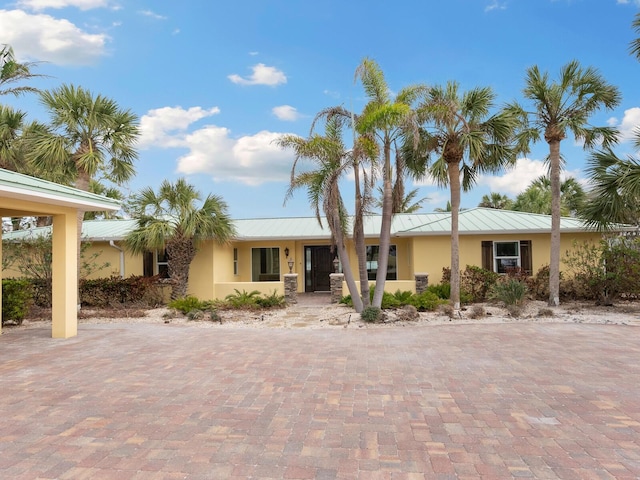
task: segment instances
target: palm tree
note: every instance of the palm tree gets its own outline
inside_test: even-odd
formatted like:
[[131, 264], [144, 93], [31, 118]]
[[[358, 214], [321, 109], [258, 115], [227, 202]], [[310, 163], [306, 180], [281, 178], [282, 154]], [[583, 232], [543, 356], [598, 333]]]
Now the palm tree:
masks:
[[515, 121], [513, 116], [504, 111], [490, 116], [490, 111], [494, 106], [495, 95], [490, 88], [475, 88], [461, 95], [457, 82], [448, 82], [446, 86], [438, 86], [431, 88], [425, 102], [418, 110], [424, 126], [422, 133], [422, 140], [427, 158], [433, 154], [436, 158], [428, 171], [440, 186], [449, 186], [451, 198], [451, 301], [455, 309], [460, 309], [459, 239], [458, 224], [461, 190], [469, 190], [474, 184], [479, 173], [494, 172], [515, 161], [515, 152], [511, 144], [514, 135]]
[[513, 205], [513, 201], [506, 195], [501, 194], [496, 192], [490, 192], [490, 194], [484, 194], [478, 206], [480, 207], [496, 209], [503, 209], [508, 210], [512, 209]]
[[[635, 38], [630, 44], [630, 53], [634, 56], [640, 61], [640, 38]], [[637, 34], [640, 36], [640, 13], [636, 13], [632, 26]]]
[[[117, 200], [123, 202], [125, 198], [122, 192], [118, 189], [114, 187], [106, 185], [97, 180], [93, 179], [90, 181], [89, 192]], [[109, 211], [97, 212], [85, 212], [84, 220], [94, 220], [99, 218], [110, 219], [119, 218], [117, 212]]]
[[17, 171], [21, 164], [17, 146], [18, 141], [25, 125], [24, 123], [26, 115], [25, 113], [4, 105], [0, 105], [0, 168]]
[[[532, 181], [525, 191], [518, 195], [513, 206], [513, 210], [534, 213], [550, 215], [552, 211], [552, 205], [551, 182], [548, 176], [543, 175]], [[586, 195], [584, 190], [580, 183], [573, 177], [567, 177], [561, 184], [561, 206], [560, 211], [562, 216], [574, 216], [578, 215], [583, 207], [586, 200]]]
[[590, 67], [583, 69], [577, 61], [572, 61], [562, 67], [558, 81], [550, 81], [548, 73], [541, 73], [537, 65], [527, 70], [525, 87], [523, 91], [524, 97], [532, 103], [533, 111], [528, 111], [518, 104], [510, 105], [510, 111], [517, 115], [523, 127], [521, 139], [521, 150], [526, 153], [530, 143], [537, 142], [542, 136], [549, 146], [549, 167], [552, 197], [552, 220], [549, 286], [549, 306], [559, 306], [560, 231], [561, 190], [560, 173], [562, 168], [560, 146], [569, 131], [577, 141], [582, 141], [585, 149], [590, 149], [599, 143], [606, 149], [617, 141], [617, 130], [612, 127], [596, 127], [589, 124], [589, 118], [601, 109], [613, 109], [620, 101], [621, 97], [617, 88], [607, 83], [597, 70]]
[[[331, 233], [332, 241], [336, 246], [339, 259], [343, 267], [344, 277], [350, 292], [354, 308], [358, 313], [362, 312], [364, 305], [357, 288], [351, 267], [345, 241], [348, 224], [348, 215], [339, 188], [339, 179], [353, 167], [353, 152], [346, 151], [342, 139], [342, 123], [339, 117], [333, 116], [327, 119], [324, 136], [313, 134], [307, 139], [292, 135], [285, 135], [276, 140], [280, 148], [292, 148], [296, 155], [291, 172], [291, 179], [285, 202], [291, 197], [296, 189], [306, 187], [310, 203], [315, 212], [318, 221], [322, 226], [321, 211], [325, 216]], [[317, 169], [297, 172], [298, 163], [302, 158], [311, 160]]]
[[16, 96], [29, 92], [38, 92], [37, 88], [26, 86], [10, 86], [11, 84], [36, 77], [41, 77], [42, 75], [35, 74], [31, 72], [31, 68], [38, 64], [33, 62], [20, 63], [15, 58], [14, 51], [10, 46], [5, 44], [0, 49], [0, 95], [5, 95], [10, 94]]
[[[590, 225], [600, 230], [608, 230], [613, 224], [622, 223], [640, 225], [640, 159], [639, 155], [620, 158], [610, 149], [604, 149], [591, 154], [587, 171], [591, 188], [585, 205], [581, 212], [581, 217]], [[640, 131], [636, 131], [635, 148], [640, 152]]]
[[189, 276], [190, 265], [200, 244], [206, 240], [213, 240], [221, 244], [228, 242], [235, 236], [235, 229], [227, 211], [227, 205], [220, 196], [208, 195], [203, 201], [200, 193], [184, 179], [180, 178], [174, 183], [164, 180], [156, 194], [150, 186], [134, 196], [132, 204], [137, 220], [137, 227], [125, 238], [125, 245], [132, 253], [137, 254], [155, 250], [166, 250], [169, 277], [172, 281], [171, 300], [186, 297]]
[[[30, 140], [29, 159], [38, 170], [64, 172], [65, 177], [63, 182], [85, 191], [89, 191], [91, 180], [98, 176], [117, 185], [121, 185], [130, 179], [135, 173], [133, 163], [137, 156], [134, 145], [139, 134], [138, 117], [130, 111], [120, 108], [115, 101], [101, 95], [94, 96], [89, 90], [71, 85], [64, 85], [54, 90], [41, 92], [41, 103], [50, 112], [50, 126], [35, 133]], [[83, 212], [78, 212], [78, 253], [80, 248]]]
[[[418, 129], [417, 118], [414, 106], [426, 92], [424, 85], [415, 85], [403, 88], [393, 97], [381, 69], [373, 60], [365, 58], [356, 70], [355, 79], [361, 81], [368, 99], [363, 111], [355, 122], [355, 128], [358, 134], [369, 141], [378, 144], [376, 149], [381, 155], [378, 167], [382, 173], [382, 215], [379, 242], [379, 254], [374, 295], [372, 305], [380, 308], [386, 280], [391, 234], [391, 225], [393, 214], [399, 210], [400, 200], [404, 198], [404, 184], [405, 160], [396, 144], [411, 143], [410, 139], [418, 139]], [[392, 151], [395, 151], [395, 183], [392, 168]]]
[[[422, 208], [422, 204], [430, 198], [428, 197], [424, 197], [417, 199], [416, 198], [419, 192], [419, 189], [413, 189], [405, 194], [404, 197], [398, 200], [394, 213], [404, 213], [408, 214], [417, 212]], [[378, 191], [380, 196], [375, 202], [375, 206], [378, 208], [382, 208], [383, 200], [383, 191], [379, 186]]]

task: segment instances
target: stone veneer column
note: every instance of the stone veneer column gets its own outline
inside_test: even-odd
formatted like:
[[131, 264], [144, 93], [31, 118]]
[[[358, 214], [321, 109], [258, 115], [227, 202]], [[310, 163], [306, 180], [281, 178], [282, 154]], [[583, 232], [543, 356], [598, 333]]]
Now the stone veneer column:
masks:
[[331, 273], [330, 276], [331, 300], [331, 303], [339, 303], [339, 302], [343, 295], [342, 288], [344, 278], [344, 274], [340, 273]]
[[426, 273], [416, 273], [415, 276], [415, 286], [416, 294], [420, 294], [422, 293], [427, 289], [428, 285], [428, 274]]
[[289, 304], [297, 304], [297, 297], [298, 275], [296, 272], [291, 274], [284, 274], [284, 289], [285, 301]]

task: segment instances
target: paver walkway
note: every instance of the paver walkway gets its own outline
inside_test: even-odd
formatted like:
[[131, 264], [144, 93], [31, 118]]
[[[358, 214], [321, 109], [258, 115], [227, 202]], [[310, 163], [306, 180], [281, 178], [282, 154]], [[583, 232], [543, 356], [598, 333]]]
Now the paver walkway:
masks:
[[77, 337], [67, 340], [51, 340], [49, 328], [5, 332], [0, 339], [0, 479], [95, 479], [358, 478], [501, 479], [505, 478], [626, 479], [640, 478], [640, 331], [637, 327], [563, 324], [515, 324], [313, 330], [207, 329], [172, 325], [81, 325]]

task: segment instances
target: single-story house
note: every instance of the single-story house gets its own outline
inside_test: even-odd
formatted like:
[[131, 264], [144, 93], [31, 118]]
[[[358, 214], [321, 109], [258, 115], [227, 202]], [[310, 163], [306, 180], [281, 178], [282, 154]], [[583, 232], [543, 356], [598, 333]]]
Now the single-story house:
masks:
[[[329, 291], [330, 287], [330, 274], [340, 267], [333, 252], [328, 228], [319, 224], [315, 217], [299, 218], [271, 218], [234, 220], [238, 235], [230, 244], [221, 246], [212, 241], [202, 244], [191, 266], [188, 293], [202, 299], [222, 298], [239, 290], [284, 293], [284, 276], [289, 273], [297, 274], [297, 292]], [[461, 211], [459, 218], [460, 248], [460, 266], [473, 265], [503, 273], [507, 268], [518, 266], [533, 274], [549, 263], [551, 216], [479, 207]], [[451, 217], [448, 212], [415, 214], [399, 214], [394, 217], [391, 232], [391, 245], [386, 288], [390, 293], [399, 290], [415, 290], [416, 277], [428, 274], [428, 283], [440, 283], [443, 267], [450, 266], [450, 239]], [[94, 273], [94, 277], [142, 275], [166, 275], [167, 263], [165, 252], [157, 251], [134, 256], [123, 247], [123, 239], [135, 226], [135, 220], [102, 220], [83, 222], [83, 238], [91, 243], [90, 251], [100, 251], [99, 262], [109, 262], [109, 267]], [[589, 229], [577, 218], [561, 218], [561, 252], [571, 249], [574, 241], [598, 242], [601, 234]], [[365, 225], [369, 279], [374, 281], [377, 271], [378, 243], [381, 216], [371, 215], [366, 218]], [[10, 232], [4, 236], [14, 240], [41, 233], [37, 230]], [[353, 242], [347, 242], [352, 268], [357, 268], [357, 259]]]
[[[77, 310], [78, 306], [77, 291], [77, 244], [78, 212], [95, 211], [116, 211], [120, 209], [120, 202], [97, 195], [2, 169], [0, 169], [0, 217], [49, 216], [53, 218], [53, 233], [52, 238], [53, 248], [52, 271], [53, 278], [52, 307], [52, 337], [57, 338], [68, 338], [77, 334]], [[4, 272], [0, 266], [0, 278], [12, 276], [12, 272]], [[0, 240], [3, 235], [0, 228]], [[2, 250], [0, 242], [0, 255]]]

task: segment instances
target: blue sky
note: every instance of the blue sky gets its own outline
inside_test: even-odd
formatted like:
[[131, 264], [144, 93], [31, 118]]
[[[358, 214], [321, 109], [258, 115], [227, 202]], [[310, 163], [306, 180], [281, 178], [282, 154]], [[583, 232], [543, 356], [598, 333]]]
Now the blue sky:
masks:
[[[313, 116], [324, 107], [340, 105], [360, 111], [366, 102], [360, 85], [354, 83], [354, 70], [364, 57], [371, 57], [381, 66], [392, 91], [414, 83], [439, 84], [456, 79], [464, 90], [479, 86], [493, 87], [499, 104], [521, 99], [525, 70], [535, 64], [555, 78], [560, 67], [572, 59], [597, 68], [607, 81], [619, 87], [624, 98], [618, 109], [595, 116], [592, 123], [617, 125], [622, 131], [619, 153], [631, 152], [630, 133], [640, 122], [640, 63], [628, 54], [628, 44], [635, 36], [630, 24], [640, 5], [639, 0], [446, 0], [349, 1], [239, 0], [229, 1], [201, 0], [21, 0], [0, 2], [0, 43], [10, 43], [21, 60], [42, 62], [35, 71], [49, 76], [32, 83], [43, 90], [69, 82], [110, 97], [141, 117], [141, 132], [136, 178], [127, 186], [128, 192], [184, 176], [202, 192], [222, 195], [235, 218], [312, 215], [302, 190], [283, 206], [293, 157], [290, 152], [279, 150], [272, 141], [284, 132], [307, 136]], [[475, 207], [483, 194], [495, 191], [515, 197], [532, 179], [545, 172], [546, 143], [540, 143], [510, 171], [481, 179], [473, 191], [462, 196], [462, 207]], [[568, 174], [583, 180], [586, 153], [569, 138], [561, 144]], [[445, 206], [449, 193], [426, 182], [418, 186], [421, 197], [427, 197], [423, 211]], [[15, 99], [6, 97], [1, 100], [29, 112], [30, 119], [48, 119], [34, 95]]]

